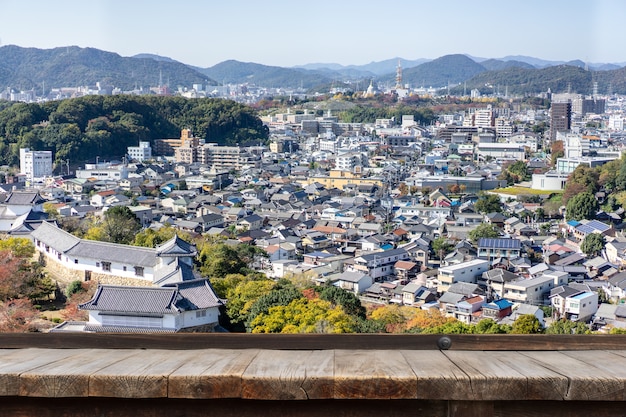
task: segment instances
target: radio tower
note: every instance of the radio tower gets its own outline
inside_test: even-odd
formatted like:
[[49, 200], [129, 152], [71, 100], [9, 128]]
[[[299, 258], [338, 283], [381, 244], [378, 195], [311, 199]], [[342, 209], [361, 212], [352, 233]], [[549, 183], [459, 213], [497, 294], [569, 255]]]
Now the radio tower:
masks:
[[395, 89], [398, 90], [403, 88], [402, 81], [402, 69], [400, 59], [398, 59], [398, 63], [396, 71], [396, 84]]

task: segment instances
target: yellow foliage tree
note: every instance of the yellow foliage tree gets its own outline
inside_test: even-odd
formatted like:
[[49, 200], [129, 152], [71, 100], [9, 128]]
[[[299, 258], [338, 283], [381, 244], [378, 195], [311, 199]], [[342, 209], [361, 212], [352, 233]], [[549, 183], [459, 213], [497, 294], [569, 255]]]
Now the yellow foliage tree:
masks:
[[418, 309], [413, 318], [408, 321], [406, 325], [407, 329], [425, 329], [438, 327], [456, 320], [451, 317], [446, 317], [440, 313], [440, 309], [432, 308], [427, 310]]
[[279, 306], [271, 307], [267, 314], [263, 313], [258, 315], [252, 322], [252, 333], [349, 333], [354, 331], [354, 322], [352, 318], [344, 312], [340, 306], [334, 307], [327, 301], [319, 299], [311, 299], [302, 298], [292, 301], [288, 306]]
[[244, 323], [246, 319], [251, 307], [259, 297], [269, 292], [275, 287], [276, 283], [271, 280], [257, 280], [255, 281], [247, 281], [241, 283], [227, 292], [228, 303], [227, 304], [227, 313], [232, 322]]

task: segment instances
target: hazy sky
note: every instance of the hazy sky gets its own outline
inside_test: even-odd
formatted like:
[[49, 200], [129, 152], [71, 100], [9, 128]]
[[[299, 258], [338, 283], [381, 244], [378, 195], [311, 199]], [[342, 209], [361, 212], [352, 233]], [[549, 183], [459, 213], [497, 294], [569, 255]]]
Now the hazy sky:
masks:
[[143, 53], [160, 54], [191, 65], [208, 67], [228, 59], [272, 65], [291, 66], [312, 63], [362, 64], [398, 57], [408, 59], [433, 58], [452, 53], [463, 53], [478, 57], [499, 58], [508, 55], [526, 55], [548, 60], [567, 60], [579, 59], [589, 62], [626, 62], [626, 45], [624, 31], [626, 24], [626, 1], [622, 0], [389, 0], [379, 1], [357, 0], [102, 0], [0, 0], [0, 45], [45, 48], [74, 45], [97, 48], [127, 56]]

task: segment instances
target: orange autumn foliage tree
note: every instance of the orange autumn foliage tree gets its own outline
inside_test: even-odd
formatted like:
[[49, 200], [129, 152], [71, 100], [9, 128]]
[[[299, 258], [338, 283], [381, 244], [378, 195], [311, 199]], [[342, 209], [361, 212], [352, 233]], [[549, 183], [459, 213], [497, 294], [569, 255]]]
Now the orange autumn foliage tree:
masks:
[[413, 318], [408, 321], [406, 325], [407, 329], [415, 330], [420, 329], [425, 329], [437, 327], [455, 321], [455, 319], [451, 317], [447, 317], [441, 314], [440, 310], [435, 308], [431, 308], [427, 310], [423, 310], [419, 309], [415, 314]]

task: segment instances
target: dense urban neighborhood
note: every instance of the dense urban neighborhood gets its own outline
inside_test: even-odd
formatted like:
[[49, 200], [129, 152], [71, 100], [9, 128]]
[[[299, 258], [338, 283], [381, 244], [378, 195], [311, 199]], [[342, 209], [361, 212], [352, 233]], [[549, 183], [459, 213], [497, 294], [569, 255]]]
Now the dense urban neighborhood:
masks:
[[[169, 96], [166, 90], [152, 91], [152, 98], [99, 94], [40, 103], [3, 102], [0, 117], [3, 159], [0, 214], [3, 264], [7, 273], [0, 283], [3, 305], [2, 331], [105, 332], [181, 332], [242, 331], [265, 333], [413, 332], [418, 333], [614, 333], [626, 330], [626, 271], [626, 238], [623, 233], [626, 180], [623, 97], [613, 94], [543, 93], [533, 97], [511, 97], [501, 92], [486, 95], [477, 89], [462, 95], [407, 88], [398, 64], [395, 83], [383, 89], [372, 80], [363, 92], [339, 90], [326, 95], [259, 98], [249, 108], [228, 99]], [[171, 132], [177, 126], [176, 135], [154, 138], [155, 132]]]

